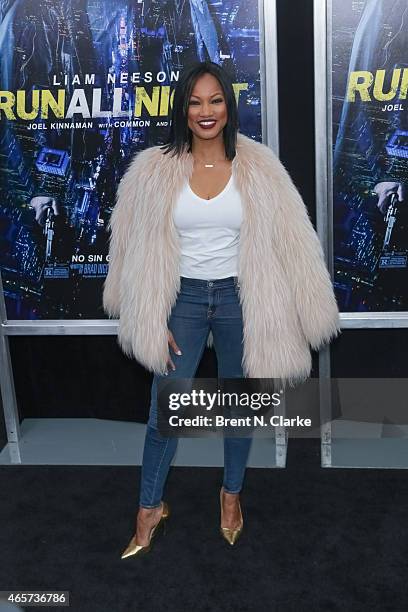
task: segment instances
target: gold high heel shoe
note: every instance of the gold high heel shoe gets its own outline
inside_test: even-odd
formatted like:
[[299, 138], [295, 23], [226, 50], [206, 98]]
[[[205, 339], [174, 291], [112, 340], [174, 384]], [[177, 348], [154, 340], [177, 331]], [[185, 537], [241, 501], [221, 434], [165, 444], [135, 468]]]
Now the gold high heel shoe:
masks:
[[136, 542], [136, 533], [132, 538], [127, 547], [121, 556], [121, 560], [122, 559], [132, 556], [144, 554], [148, 552], [151, 548], [151, 543], [153, 538], [157, 533], [160, 527], [163, 527], [165, 533], [165, 520], [169, 517], [170, 513], [169, 507], [167, 503], [163, 501], [162, 504], [162, 514], [158, 523], [154, 526], [152, 528], [149, 535], [149, 543], [146, 545], [138, 545]]
[[[239, 500], [238, 501], [241, 520], [239, 527], [234, 529], [220, 526], [221, 535], [226, 539], [229, 544], [234, 545], [242, 531], [243, 527], [243, 520], [241, 508]], [[221, 486], [220, 495], [221, 519], [221, 524], [222, 526], [223, 518], [222, 495], [223, 488]]]

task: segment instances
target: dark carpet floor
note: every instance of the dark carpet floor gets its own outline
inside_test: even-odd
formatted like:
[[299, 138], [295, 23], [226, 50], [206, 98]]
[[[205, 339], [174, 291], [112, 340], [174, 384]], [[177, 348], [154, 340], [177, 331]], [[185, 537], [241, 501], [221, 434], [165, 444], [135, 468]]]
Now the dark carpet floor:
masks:
[[321, 469], [317, 440], [292, 440], [287, 469], [248, 469], [241, 498], [245, 524], [243, 533], [234, 548], [229, 546], [218, 533], [219, 515], [218, 494], [222, 476], [221, 468], [172, 468], [167, 481], [166, 496], [172, 511], [166, 534], [160, 533], [147, 556], [120, 560], [120, 554], [132, 535], [137, 501], [140, 467], [4, 466], [0, 468], [1, 506], [1, 554], [0, 589], [53, 589], [70, 591], [72, 612], [168, 611], [172, 612], [273, 611], [285, 612], [302, 610], [354, 612], [367, 611], [406, 611], [408, 607], [408, 473], [403, 470]]

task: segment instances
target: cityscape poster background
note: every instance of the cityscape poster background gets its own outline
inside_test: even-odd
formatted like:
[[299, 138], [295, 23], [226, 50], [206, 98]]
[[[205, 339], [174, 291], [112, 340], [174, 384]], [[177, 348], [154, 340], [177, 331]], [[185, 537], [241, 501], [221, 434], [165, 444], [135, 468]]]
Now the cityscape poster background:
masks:
[[260, 58], [258, 0], [16, 0], [0, 4], [0, 269], [8, 319], [95, 319], [107, 318], [102, 309], [102, 286], [108, 270], [108, 239], [107, 226], [115, 201], [116, 186], [132, 157], [146, 147], [165, 142], [168, 128], [171, 95], [181, 71], [193, 61], [213, 60], [231, 73], [239, 107], [240, 131], [261, 142]]
[[408, 0], [332, 0], [332, 88], [333, 154], [334, 282], [340, 310], [344, 312], [379, 312], [408, 311], [408, 195], [407, 191], [408, 171], [408, 104], [407, 99], [408, 77]]

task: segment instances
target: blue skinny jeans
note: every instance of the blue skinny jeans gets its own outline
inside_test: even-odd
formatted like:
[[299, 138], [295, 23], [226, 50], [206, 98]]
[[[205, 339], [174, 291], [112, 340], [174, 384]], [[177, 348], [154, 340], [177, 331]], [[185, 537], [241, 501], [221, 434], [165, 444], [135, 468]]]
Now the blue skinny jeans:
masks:
[[[209, 331], [213, 333], [213, 342], [217, 357], [219, 378], [242, 378], [243, 334], [242, 310], [239, 298], [239, 285], [236, 276], [221, 279], [206, 280], [181, 277], [179, 293], [168, 320], [168, 328], [173, 334], [176, 343], [183, 353], [179, 357], [169, 345], [169, 354], [177, 370], [169, 368], [166, 380], [171, 377], [194, 378], [207, 342]], [[139, 504], [143, 507], [152, 508], [160, 506], [167, 475], [178, 444], [178, 437], [162, 437], [157, 427], [157, 385], [161, 375], [155, 374], [152, 381], [150, 410], [146, 431], [143, 455]], [[231, 493], [239, 493], [242, 487], [252, 437], [228, 437], [224, 435], [224, 469], [223, 486], [225, 491]]]

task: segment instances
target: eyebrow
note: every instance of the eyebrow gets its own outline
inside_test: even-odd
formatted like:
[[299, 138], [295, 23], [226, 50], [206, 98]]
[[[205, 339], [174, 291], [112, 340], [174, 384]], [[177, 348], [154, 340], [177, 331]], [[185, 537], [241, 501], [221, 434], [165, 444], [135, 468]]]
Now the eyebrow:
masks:
[[[210, 95], [210, 97], [214, 97], [216, 95], [222, 95], [224, 94], [220, 91], [218, 91], [215, 93]], [[200, 96], [193, 94], [191, 94], [191, 97], [195, 97], [200, 98]]]

